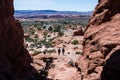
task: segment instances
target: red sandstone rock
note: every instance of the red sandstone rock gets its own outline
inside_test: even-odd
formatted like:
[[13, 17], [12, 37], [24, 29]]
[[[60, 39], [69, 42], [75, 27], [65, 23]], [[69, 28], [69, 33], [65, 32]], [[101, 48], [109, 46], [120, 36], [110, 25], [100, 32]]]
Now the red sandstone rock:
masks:
[[[120, 59], [119, 54], [116, 53], [120, 53], [119, 48], [120, 50], [120, 8], [120, 0], [99, 0], [99, 4], [97, 6], [94, 11], [94, 13], [90, 20], [84, 35], [83, 50], [83, 56], [87, 59], [85, 63], [89, 63], [86, 65], [80, 65], [80, 63], [79, 64], [79, 66], [83, 72], [81, 73], [87, 73], [83, 75], [85, 78], [93, 73], [94, 73], [96, 67], [102, 66], [105, 65], [105, 67], [103, 68], [103, 72], [101, 77], [102, 79], [103, 80], [119, 80], [120, 78], [120, 76], [118, 75], [120, 72], [119, 66], [120, 62], [118, 62]], [[82, 61], [86, 59], [81, 58], [79, 62], [82, 62]], [[102, 69], [100, 69], [99, 74], [102, 70]], [[104, 64], [105, 62], [106, 64], [106, 65]], [[89, 80], [91, 80], [90, 78]], [[93, 78], [92, 80], [94, 80]], [[87, 68], [89, 69], [86, 69]], [[94, 78], [94, 75], [93, 76]]]
[[82, 27], [80, 27], [76, 32], [75, 30], [73, 35], [76, 36], [83, 36], [84, 33]]
[[19, 22], [20, 21], [15, 20], [13, 16], [14, 12], [13, 4], [13, 0], [0, 0], [0, 80], [26, 80], [34, 78], [34, 76], [33, 74], [37, 73], [36, 72], [36, 70], [29, 64], [33, 61], [32, 60], [28, 52], [24, 47], [24, 42], [23, 38], [24, 36], [22, 28]]

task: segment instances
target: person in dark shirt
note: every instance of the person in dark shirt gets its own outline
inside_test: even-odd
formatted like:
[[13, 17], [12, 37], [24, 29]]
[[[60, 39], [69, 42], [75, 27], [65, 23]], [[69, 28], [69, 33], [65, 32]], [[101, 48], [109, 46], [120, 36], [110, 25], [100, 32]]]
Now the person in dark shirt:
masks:
[[64, 46], [62, 49], [62, 55], [64, 55], [65, 51]]
[[59, 47], [58, 51], [58, 55], [60, 55], [61, 51]]

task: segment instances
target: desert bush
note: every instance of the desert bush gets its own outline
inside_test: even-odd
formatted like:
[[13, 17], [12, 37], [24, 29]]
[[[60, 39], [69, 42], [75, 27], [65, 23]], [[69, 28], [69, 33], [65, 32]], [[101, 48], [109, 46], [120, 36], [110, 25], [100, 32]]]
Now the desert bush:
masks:
[[42, 53], [42, 51], [39, 51], [35, 50], [34, 53], [35, 54], [37, 55], [38, 54]]
[[54, 32], [60, 32], [61, 30], [61, 26], [58, 26], [54, 27]]
[[39, 35], [35, 34], [34, 38], [38, 38], [38, 36]]
[[74, 49], [78, 49], [78, 46], [77, 46], [75, 47], [74, 48]]
[[46, 40], [44, 39], [42, 40], [40, 40], [41, 45], [42, 44], [46, 44]]
[[46, 41], [45, 46], [47, 48], [53, 47], [53, 45], [52, 41]]
[[68, 66], [69, 65], [73, 67], [75, 66], [75, 62], [74, 64], [73, 60], [71, 60], [68, 62]]
[[47, 53], [55, 53], [57, 51], [54, 49], [50, 49], [52, 50], [46, 50]]
[[77, 45], [79, 43], [78, 40], [74, 40], [73, 39], [72, 44]]
[[66, 21], [64, 22], [62, 23], [64, 24], [70, 24]]
[[30, 47], [31, 49], [35, 47], [34, 44], [31, 44]]
[[42, 44], [39, 42], [36, 43], [36, 48], [42, 48]]
[[45, 39], [40, 41], [41, 43], [41, 44], [45, 45], [46, 48], [53, 47], [53, 44], [51, 40], [47, 41]]
[[46, 29], [46, 26], [41, 27], [44, 29]]
[[39, 31], [43, 29], [42, 28], [41, 25], [37, 25], [37, 27], [36, 27]]
[[29, 29], [30, 34], [32, 34], [32, 36], [35, 32], [36, 31], [32, 28]]
[[51, 25], [48, 29], [49, 31], [53, 31], [53, 29]]
[[34, 51], [36, 49], [30, 48], [29, 51]]
[[77, 52], [74, 54], [78, 54], [78, 55], [83, 53], [79, 51], [75, 51]]
[[70, 52], [67, 52], [67, 54], [70, 54]]
[[25, 38], [25, 41], [28, 42], [34, 42], [34, 39], [33, 39], [29, 37]]
[[58, 34], [59, 36], [63, 36], [64, 34], [64, 32], [63, 31], [59, 31]]

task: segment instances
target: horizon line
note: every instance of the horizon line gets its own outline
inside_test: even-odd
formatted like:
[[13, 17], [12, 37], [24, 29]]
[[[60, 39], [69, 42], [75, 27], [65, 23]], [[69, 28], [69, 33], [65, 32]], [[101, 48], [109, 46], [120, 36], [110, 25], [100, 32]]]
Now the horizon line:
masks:
[[44, 10], [48, 10], [59, 11], [69, 11], [82, 12], [90, 12], [94, 10], [83, 11], [81, 10], [82, 11], [76, 10], [78, 11], [74, 10], [60, 10], [48, 9], [33, 9], [35, 10], [29, 9], [15, 9], [16, 12], [17, 10], [21, 11], [19, 10], [24, 11], [38, 11], [42, 10], [40, 11]]

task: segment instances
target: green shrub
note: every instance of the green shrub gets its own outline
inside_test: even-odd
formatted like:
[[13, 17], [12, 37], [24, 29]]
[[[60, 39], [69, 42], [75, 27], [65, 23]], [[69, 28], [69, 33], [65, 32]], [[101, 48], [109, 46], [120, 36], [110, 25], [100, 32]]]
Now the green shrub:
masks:
[[66, 21], [64, 22], [62, 23], [64, 24], [70, 24]]
[[53, 29], [51, 25], [48, 29], [49, 31], [53, 31]]
[[25, 37], [25, 41], [29, 42], [33, 42], [35, 40], [29, 37], [27, 37], [26, 39]]
[[35, 34], [34, 38], [38, 38], [38, 36], [39, 35]]
[[36, 43], [36, 48], [42, 48], [42, 44], [39, 42]]
[[42, 45], [43, 44], [46, 44], [46, 40], [44, 39], [40, 41]]
[[74, 40], [73, 39], [72, 44], [77, 45], [79, 43], [78, 40]]
[[35, 50], [34, 53], [35, 54], [37, 55], [38, 54], [42, 53], [42, 51], [39, 51]]
[[56, 53], [56, 50], [54, 49], [50, 49], [52, 50], [46, 50], [47, 53]]
[[53, 44], [51, 40], [47, 41], [45, 39], [40, 41], [41, 43], [41, 44], [45, 45], [46, 49], [47, 48], [53, 47]]
[[54, 32], [60, 32], [61, 30], [61, 26], [58, 26], [54, 27]]
[[74, 54], [78, 54], [78, 55], [83, 53], [79, 51], [75, 51], [77, 52]]
[[30, 47], [31, 49], [35, 47], [34, 44], [31, 44]]
[[34, 24], [34, 27], [37, 27], [37, 24]]
[[74, 48], [74, 49], [78, 49], [78, 46], [77, 46], [75, 47]]
[[34, 51], [34, 49], [32, 48], [30, 48], [29, 51]]
[[32, 36], [35, 32], [35, 30], [31, 28], [29, 30], [30, 34], [32, 34]]
[[68, 65], [72, 66], [73, 68], [75, 64], [73, 60], [70, 60], [68, 63]]
[[37, 44], [38, 42], [38, 38], [35, 38], [33, 42], [35, 43], [33, 44]]
[[45, 47], [48, 48], [53, 47], [53, 45], [52, 41], [49, 41], [45, 43]]
[[42, 31], [42, 28], [39, 24], [36, 28], [40, 31], [41, 29]]
[[46, 29], [46, 26], [43, 26], [43, 29]]
[[59, 31], [58, 34], [59, 36], [63, 36], [64, 34], [64, 32], [63, 31]]

